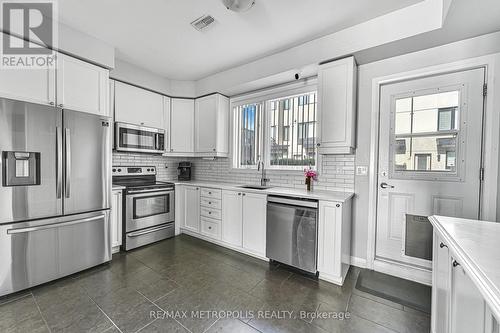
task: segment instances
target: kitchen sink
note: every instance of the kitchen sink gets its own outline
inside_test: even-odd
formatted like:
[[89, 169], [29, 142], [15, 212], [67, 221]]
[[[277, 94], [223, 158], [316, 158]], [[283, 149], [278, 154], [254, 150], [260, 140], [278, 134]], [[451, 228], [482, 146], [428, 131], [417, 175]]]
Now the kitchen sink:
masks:
[[238, 187], [242, 188], [251, 189], [259, 190], [263, 190], [267, 189], [272, 188], [272, 186], [268, 186], [254, 185], [243, 185]]

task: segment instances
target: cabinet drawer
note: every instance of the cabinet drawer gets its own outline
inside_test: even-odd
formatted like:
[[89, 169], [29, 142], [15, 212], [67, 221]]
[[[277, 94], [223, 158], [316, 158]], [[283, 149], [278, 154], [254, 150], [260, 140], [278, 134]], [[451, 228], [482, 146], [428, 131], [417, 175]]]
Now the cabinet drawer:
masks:
[[215, 219], [221, 219], [221, 211], [217, 209], [209, 208], [205, 207], [201, 207], [201, 216], [207, 217]]
[[205, 207], [210, 208], [221, 209], [221, 200], [212, 198], [202, 197], [201, 200], [201, 205]]
[[203, 217], [201, 217], [201, 232], [202, 234], [212, 238], [219, 239], [221, 238], [221, 234], [220, 221], [209, 218]]
[[201, 191], [201, 196], [203, 197], [212, 198], [221, 199], [221, 190], [219, 189], [206, 188], [202, 188]]

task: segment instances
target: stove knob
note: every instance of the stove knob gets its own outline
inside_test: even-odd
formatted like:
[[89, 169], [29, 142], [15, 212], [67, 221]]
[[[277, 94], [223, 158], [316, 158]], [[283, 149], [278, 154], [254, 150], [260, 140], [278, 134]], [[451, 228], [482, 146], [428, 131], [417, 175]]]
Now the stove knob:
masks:
[[112, 172], [116, 172], [116, 169], [114, 168], [113, 167]]
[[119, 172], [121, 172], [123, 170], [119, 168], [118, 171]]

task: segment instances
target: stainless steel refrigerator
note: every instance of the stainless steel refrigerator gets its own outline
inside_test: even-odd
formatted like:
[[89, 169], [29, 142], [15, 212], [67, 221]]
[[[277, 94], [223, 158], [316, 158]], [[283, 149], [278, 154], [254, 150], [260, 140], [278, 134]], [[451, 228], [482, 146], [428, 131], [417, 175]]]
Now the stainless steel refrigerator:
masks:
[[0, 296], [27, 288], [62, 277], [111, 260], [110, 228], [109, 224], [110, 192], [111, 134], [110, 119], [90, 114], [0, 98], [0, 151], [1, 155], [0, 218]]

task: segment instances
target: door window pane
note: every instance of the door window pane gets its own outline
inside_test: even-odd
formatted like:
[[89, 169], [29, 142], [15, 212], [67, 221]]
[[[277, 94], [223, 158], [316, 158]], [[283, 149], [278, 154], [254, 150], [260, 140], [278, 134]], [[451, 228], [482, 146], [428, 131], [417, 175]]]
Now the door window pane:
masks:
[[394, 153], [394, 171], [437, 171], [456, 172], [455, 160], [457, 141], [456, 133], [450, 135], [415, 137], [400, 138], [396, 142]]
[[[458, 142], [458, 138], [459, 91], [448, 92], [401, 98], [395, 101], [393, 154], [395, 171], [441, 172], [456, 172], [455, 160]], [[444, 131], [449, 133], [442, 133]]]

